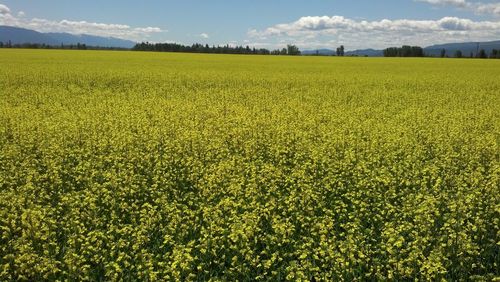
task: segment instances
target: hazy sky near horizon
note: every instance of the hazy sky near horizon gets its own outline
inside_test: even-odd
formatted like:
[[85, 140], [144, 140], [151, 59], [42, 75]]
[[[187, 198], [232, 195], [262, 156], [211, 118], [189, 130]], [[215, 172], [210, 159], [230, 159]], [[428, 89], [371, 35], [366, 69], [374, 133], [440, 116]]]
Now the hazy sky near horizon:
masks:
[[44, 32], [64, 32], [110, 36], [138, 41], [191, 43], [245, 45], [273, 49], [292, 43], [298, 45], [301, 49], [334, 48], [342, 44], [349, 50], [367, 48], [382, 48], [405, 44], [425, 46], [437, 43], [500, 40], [500, 0], [370, 0], [348, 1], [322, 0], [255, 0], [251, 1], [227, 0], [184, 0], [180, 1], [160, 0], [141, 1], [121, 0], [98, 1], [94, 0], [74, 0], [70, 1], [56, 0], [37, 1], [31, 0], [0, 0], [0, 25], [18, 26]]

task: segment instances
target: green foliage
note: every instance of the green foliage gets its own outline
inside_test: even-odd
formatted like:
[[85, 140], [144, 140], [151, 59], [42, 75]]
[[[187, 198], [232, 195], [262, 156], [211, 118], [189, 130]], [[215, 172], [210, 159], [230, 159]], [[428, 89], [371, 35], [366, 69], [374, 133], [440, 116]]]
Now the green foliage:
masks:
[[336, 53], [337, 56], [344, 56], [345, 52], [344, 50], [344, 46], [342, 44], [341, 46], [337, 48]]
[[[407, 46], [405, 45], [400, 48], [396, 47], [394, 47], [388, 48], [383, 51], [384, 57], [424, 57], [424, 49], [418, 46]], [[441, 53], [441, 57], [445, 57], [443, 53]]]
[[[196, 43], [190, 46], [174, 43], [153, 43], [143, 42], [135, 45], [131, 50], [138, 51], [144, 51], [167, 52], [199, 53], [229, 54], [248, 54], [268, 55], [272, 52], [264, 48], [258, 49], [254, 48], [252, 49], [248, 46], [245, 47], [241, 46], [230, 46], [229, 44], [224, 46], [212, 46]], [[298, 53], [294, 55], [301, 55], [297, 48]]]
[[486, 51], [483, 49], [482, 48], [479, 52], [478, 57], [479, 58], [485, 59], [488, 58]]
[[294, 55], [296, 56], [301, 54], [301, 52], [297, 46], [293, 45], [289, 45], [291, 44], [287, 45], [287, 54], [290, 55]]
[[254, 281], [313, 280], [317, 281], [388, 280], [490, 280], [499, 278], [500, 174], [499, 150], [500, 132], [500, 61], [459, 60], [280, 57], [88, 51], [57, 51], [0, 49], [0, 280], [118, 281]]

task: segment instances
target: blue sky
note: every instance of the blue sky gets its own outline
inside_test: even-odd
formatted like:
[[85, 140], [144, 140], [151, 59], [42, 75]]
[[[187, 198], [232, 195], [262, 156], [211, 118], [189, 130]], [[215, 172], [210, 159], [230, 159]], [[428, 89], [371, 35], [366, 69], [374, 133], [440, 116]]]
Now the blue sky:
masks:
[[401, 44], [428, 45], [436, 43], [485, 40], [500, 40], [500, 0], [377, 0], [342, 1], [326, 0], [255, 0], [251, 1], [207, 0], [160, 1], [102, 0], [71, 1], [53, 0], [42, 1], [14, 0], [0, 0], [0, 24], [29, 28], [44, 32], [84, 33], [123, 38], [139, 41], [193, 43], [245, 45], [269, 48], [278, 48], [290, 43], [297, 44], [301, 49], [334, 48], [342, 43], [348, 50], [363, 48], [381, 48]]

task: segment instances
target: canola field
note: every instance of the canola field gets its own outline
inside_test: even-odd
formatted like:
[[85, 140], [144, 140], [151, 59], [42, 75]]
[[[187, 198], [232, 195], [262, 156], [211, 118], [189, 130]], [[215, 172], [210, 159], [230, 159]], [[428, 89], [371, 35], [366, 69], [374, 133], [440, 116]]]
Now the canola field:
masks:
[[500, 278], [500, 60], [301, 57], [182, 54], [96, 51], [14, 50], [0, 50], [0, 281], [355, 281], [466, 280], [487, 281]]

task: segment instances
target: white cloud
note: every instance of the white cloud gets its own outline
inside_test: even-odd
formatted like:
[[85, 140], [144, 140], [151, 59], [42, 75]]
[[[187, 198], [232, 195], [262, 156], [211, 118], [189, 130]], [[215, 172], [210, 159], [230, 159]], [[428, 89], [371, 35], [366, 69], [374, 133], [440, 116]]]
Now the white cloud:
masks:
[[251, 41], [247, 39], [246, 39], [242, 41], [235, 40], [229, 41], [228, 45], [229, 44], [231, 46], [248, 46], [251, 48], [259, 48], [257, 49], [264, 48], [274, 48], [275, 46], [280, 47], [280, 46], [283, 47], [283, 44], [279, 44], [279, 45], [266, 42], [263, 42]]
[[450, 6], [454, 6], [472, 11], [478, 14], [490, 14], [500, 16], [500, 3], [492, 3], [474, 2], [470, 2], [466, 0], [413, 0], [419, 2], [423, 2], [428, 3], [433, 5]]
[[484, 14], [491, 14], [495, 15], [500, 16], [500, 3], [493, 3], [489, 4], [479, 4], [475, 5], [475, 10], [477, 13]]
[[158, 27], [132, 27], [128, 25], [120, 24], [97, 23], [95, 22], [63, 20], [58, 21], [36, 18], [28, 19], [24, 18], [24, 15], [19, 12], [17, 17], [11, 14], [10, 10], [7, 6], [0, 4], [0, 25], [4, 25], [32, 29], [41, 32], [63, 32], [75, 34], [85, 34], [119, 38], [139, 41], [148, 38], [151, 34], [164, 32], [168, 32]]
[[0, 15], [10, 14], [10, 10], [6, 5], [0, 4]]
[[134, 30], [138, 32], [153, 33], [167, 32], [165, 31], [167, 30], [162, 30], [161, 28], [155, 27], [147, 27], [145, 28], [135, 28]]
[[424, 2], [435, 5], [452, 5], [460, 7], [465, 7], [469, 4], [464, 0], [415, 0], [418, 2]]
[[206, 33], [202, 33], [199, 35], [201, 38], [208, 39], [209, 37], [210, 36]]
[[471, 30], [484, 31], [500, 29], [500, 22], [484, 21], [473, 21], [469, 19], [463, 19], [455, 17], [445, 17], [439, 20], [413, 20], [405, 19], [393, 20], [385, 19], [378, 21], [357, 21], [341, 16], [335, 16], [331, 17], [325, 16], [310, 16], [303, 17], [294, 22], [286, 24], [279, 24], [261, 31], [251, 30], [249, 35], [256, 36], [288, 35], [292, 36], [297, 35], [307, 35], [313, 32], [320, 32], [334, 34], [343, 31], [370, 32], [372, 31], [393, 32], [401, 31], [422, 32], [437, 32], [453, 30]]
[[475, 21], [454, 17], [447, 17], [437, 20], [413, 20], [405, 19], [393, 20], [385, 19], [377, 21], [354, 20], [340, 16], [308, 16], [291, 23], [278, 24], [263, 30], [249, 30], [248, 35], [253, 38], [271, 38], [294, 42], [301, 47], [316, 47], [331, 41], [351, 47], [350, 49], [371, 47], [382, 48], [393, 45], [407, 44], [422, 45], [454, 41], [498, 39], [500, 35], [500, 22], [490, 21]]
[[24, 11], [19, 11], [17, 15], [19, 17], [25, 17], [26, 15]]

